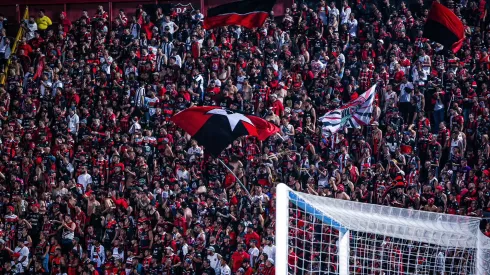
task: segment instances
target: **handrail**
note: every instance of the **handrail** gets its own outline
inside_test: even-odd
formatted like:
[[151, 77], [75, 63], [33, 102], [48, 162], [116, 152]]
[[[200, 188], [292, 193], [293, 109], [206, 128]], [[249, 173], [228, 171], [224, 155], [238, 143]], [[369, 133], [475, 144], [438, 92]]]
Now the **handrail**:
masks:
[[0, 76], [0, 84], [4, 85], [8, 75], [9, 66], [10, 66], [12, 58], [16, 55], [19, 42], [24, 35], [25, 34], [25, 30], [23, 26], [22, 25], [23, 21], [29, 19], [29, 15], [28, 6], [26, 6], [23, 18], [21, 23], [15, 40], [13, 44], [9, 58], [5, 67], [3, 75]]

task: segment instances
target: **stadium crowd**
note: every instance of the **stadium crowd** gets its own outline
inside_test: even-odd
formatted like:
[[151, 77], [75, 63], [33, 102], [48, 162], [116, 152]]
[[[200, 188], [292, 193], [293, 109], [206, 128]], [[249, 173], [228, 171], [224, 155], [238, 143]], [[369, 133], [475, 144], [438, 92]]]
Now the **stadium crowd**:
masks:
[[[431, 4], [420, 0], [409, 5], [401, 2], [395, 6], [391, 1], [342, 1], [341, 5], [321, 0], [312, 4], [300, 3], [287, 8], [283, 18], [270, 17], [261, 28], [249, 30], [235, 26], [206, 30], [202, 28], [203, 14], [198, 10], [179, 14], [174, 10], [121, 10], [112, 23], [101, 5], [95, 15], [82, 11], [78, 20], [71, 22], [63, 12], [58, 19], [48, 18], [41, 9], [22, 24], [26, 31], [15, 54], [10, 52], [14, 41], [6, 36], [6, 24], [0, 23], [0, 70], [9, 72], [5, 84], [0, 90], [1, 157], [0, 162], [0, 260], [2, 274], [207, 274], [274, 275], [275, 187], [279, 181], [298, 191], [341, 199], [461, 215], [482, 216], [490, 210], [489, 78], [490, 68], [488, 20], [485, 0], [454, 2], [450, 0], [443, 3], [461, 17], [466, 26], [466, 36], [463, 48], [455, 54], [422, 37], [423, 23]], [[262, 143], [252, 136], [238, 139], [220, 155], [250, 192], [250, 197], [233, 175], [169, 120], [177, 112], [195, 105], [215, 105], [263, 117], [279, 126], [281, 131]], [[360, 129], [346, 129], [334, 134], [322, 130], [321, 116], [358, 96], [377, 83], [375, 106], [371, 124]], [[300, 252], [290, 249], [289, 264], [294, 271]], [[490, 237], [490, 225], [481, 229]], [[12, 53], [12, 63], [7, 68], [7, 61]]]

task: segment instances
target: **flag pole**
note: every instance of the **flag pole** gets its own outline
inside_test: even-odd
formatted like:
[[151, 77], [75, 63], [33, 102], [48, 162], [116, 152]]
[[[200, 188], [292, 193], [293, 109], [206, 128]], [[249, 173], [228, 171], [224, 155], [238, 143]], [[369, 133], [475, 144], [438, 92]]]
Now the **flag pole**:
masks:
[[252, 197], [248, 190], [245, 186], [235, 174], [222, 160], [218, 158], [218, 161], [232, 174], [240, 185], [245, 191], [250, 199], [252, 199]]

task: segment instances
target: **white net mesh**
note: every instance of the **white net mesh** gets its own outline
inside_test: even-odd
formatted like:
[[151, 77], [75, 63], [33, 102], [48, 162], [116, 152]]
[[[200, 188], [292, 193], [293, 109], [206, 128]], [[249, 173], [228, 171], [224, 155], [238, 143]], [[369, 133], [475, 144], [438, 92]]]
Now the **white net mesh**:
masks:
[[489, 274], [490, 241], [479, 230], [480, 218], [442, 214], [347, 201], [310, 195], [290, 191], [289, 196], [289, 232], [288, 239], [289, 255], [288, 262], [289, 274], [420, 274]]

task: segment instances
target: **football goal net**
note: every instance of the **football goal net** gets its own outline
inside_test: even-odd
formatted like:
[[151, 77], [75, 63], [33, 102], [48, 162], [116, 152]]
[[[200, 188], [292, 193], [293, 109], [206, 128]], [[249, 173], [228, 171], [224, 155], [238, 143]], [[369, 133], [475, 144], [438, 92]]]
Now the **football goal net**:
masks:
[[444, 275], [448, 274], [469, 275], [490, 275], [490, 240], [480, 230], [480, 218], [464, 216], [451, 215], [348, 201], [312, 195], [293, 191], [284, 184], [278, 184], [276, 196], [276, 275], [292, 274], [305, 275], [327, 274], [403, 275], [407, 274], [426, 275]]

